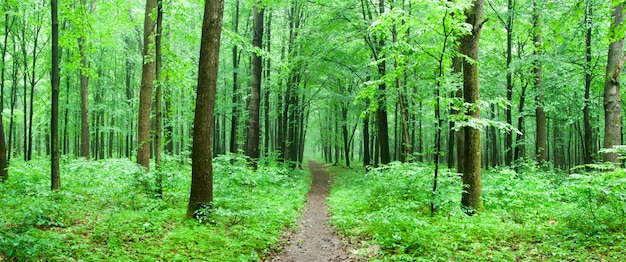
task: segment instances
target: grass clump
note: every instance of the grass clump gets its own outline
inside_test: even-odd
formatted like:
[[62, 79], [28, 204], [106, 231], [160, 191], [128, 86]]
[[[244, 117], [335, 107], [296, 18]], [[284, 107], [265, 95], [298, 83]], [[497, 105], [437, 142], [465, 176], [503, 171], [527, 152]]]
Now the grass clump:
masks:
[[[473, 216], [466, 216], [459, 205], [462, 188], [460, 176], [446, 169], [440, 176], [438, 194], [431, 196], [433, 167], [419, 164], [394, 164], [367, 172], [348, 170], [339, 171], [328, 202], [332, 213], [331, 223], [343, 234], [361, 247], [357, 252], [385, 261], [515, 261], [519, 260], [534, 261], [621, 261], [626, 260], [626, 238], [623, 230], [626, 226], [626, 173], [622, 170], [605, 173], [595, 173], [570, 175], [554, 172], [535, 171], [519, 173], [507, 168], [492, 170], [483, 174], [483, 197], [486, 211]], [[430, 214], [430, 205], [433, 200], [438, 210], [436, 214]]]
[[247, 168], [244, 160], [236, 156], [218, 157], [214, 162], [215, 190], [215, 200], [209, 223], [202, 223], [184, 218], [189, 192], [191, 170], [188, 161], [181, 162], [177, 159], [168, 159], [160, 171], [164, 178], [164, 192], [163, 199], [154, 198], [154, 173], [145, 174], [132, 161], [125, 159], [94, 161], [64, 159], [62, 166], [62, 180], [63, 190], [54, 193], [49, 190], [49, 173], [46, 159], [31, 161], [27, 163], [13, 161], [11, 168], [11, 179], [0, 186], [0, 261], [192, 261], [251, 261], [263, 258], [280, 247], [281, 232], [286, 227], [293, 226], [301, 211], [310, 182], [308, 175], [302, 171], [292, 171], [281, 167], [263, 166], [256, 173]]

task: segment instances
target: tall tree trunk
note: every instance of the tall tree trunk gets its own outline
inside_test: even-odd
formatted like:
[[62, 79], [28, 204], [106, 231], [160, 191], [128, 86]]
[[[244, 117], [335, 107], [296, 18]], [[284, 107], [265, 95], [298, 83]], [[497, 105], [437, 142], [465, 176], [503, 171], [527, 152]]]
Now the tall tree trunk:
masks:
[[590, 108], [592, 73], [592, 51], [591, 47], [592, 33], [593, 13], [592, 4], [590, 1], [586, 1], [585, 14], [584, 22], [586, 27], [585, 56], [586, 65], [585, 63], [585, 82], [584, 105], [583, 110], [584, 132], [584, 164], [592, 164], [593, 130], [591, 124], [591, 106]]
[[[542, 63], [540, 58], [536, 58], [534, 62], [534, 86], [537, 91], [537, 95], [536, 100], [537, 100], [536, 115], [536, 152], [538, 164], [541, 166], [547, 161], [547, 131], [546, 116], [543, 107], [544, 100], [543, 87], [543, 76]], [[542, 49], [541, 20], [541, 12], [538, 6], [537, 0], [533, 1], [533, 19], [534, 51], [535, 56], [538, 57], [542, 55], [541, 47]]]
[[[460, 127], [458, 131], [456, 131], [456, 138], [455, 142], [456, 146], [456, 167], [457, 173], [463, 173], [465, 162], [465, 139], [466, 127]], [[460, 56], [454, 56], [453, 59], [453, 73], [461, 74], [463, 70], [463, 58]], [[456, 91], [455, 96], [459, 101], [464, 101], [463, 94], [463, 88]], [[452, 150], [448, 153], [452, 154]], [[457, 114], [460, 112], [454, 112]]]
[[[472, 26], [472, 33], [462, 37], [460, 41], [460, 48], [461, 52], [465, 57], [463, 65], [464, 79], [463, 85], [465, 101], [470, 107], [467, 113], [468, 116], [475, 119], [480, 118], [479, 91], [478, 51], [480, 35], [483, 23], [483, 18], [484, 0], [474, 0], [473, 6], [465, 10], [466, 19], [466, 23]], [[466, 144], [465, 153], [466, 159], [462, 177], [465, 190], [463, 191], [461, 202], [467, 213], [471, 215], [478, 211], [484, 209], [481, 196], [481, 133], [479, 128], [467, 127], [465, 136]]]
[[[513, 0], [508, 0], [507, 8], [508, 14], [507, 21], [505, 27], [507, 35], [507, 39], [506, 76], [506, 92], [507, 100], [509, 103], [506, 107], [506, 123], [512, 126], [512, 108], [511, 108], [513, 92], [513, 86], [511, 65], [512, 59], [512, 38], [514, 23], [514, 6]], [[505, 165], [512, 165], [513, 155], [513, 136], [512, 132], [507, 132], [505, 136]]]
[[139, 101], [138, 128], [138, 136], [137, 163], [143, 167], [148, 173], [150, 162], [150, 142], [151, 125], [150, 116], [152, 100], [152, 93], [154, 85], [155, 75], [154, 47], [155, 25], [155, 19], [153, 19], [152, 14], [157, 7], [157, 0], [147, 0], [145, 8], [143, 43], [143, 57], [142, 76]]
[[[252, 58], [252, 68], [251, 91], [251, 95], [249, 108], [248, 140], [246, 153], [249, 158], [251, 166], [255, 169], [258, 167], [260, 134], [260, 103], [262, 74], [262, 57], [256, 52], [254, 52]], [[254, 31], [252, 43], [254, 47], [262, 49], [264, 24], [264, 8], [259, 6], [261, 3], [257, 1], [253, 7], [253, 31]]]
[[[51, 113], [51, 140], [52, 145], [51, 164], [51, 190], [59, 190], [61, 186], [60, 181], [60, 170], [59, 137], [58, 114], [59, 103], [58, 105], [60, 79], [59, 66], [59, 45], [58, 47], [59, 34], [58, 7], [57, 0], [51, 0], [51, 7], [52, 29], [52, 76]], [[4, 143], [4, 131], [2, 127], [2, 122], [0, 117], [0, 154], [2, 154], [6, 151], [3, 147]], [[6, 171], [6, 168], [2, 168], [5, 163], [6, 157], [0, 155], [0, 172]]]
[[[390, 161], [389, 138], [388, 129], [388, 121], [386, 99], [386, 83], [383, 81], [377, 86], [380, 93], [378, 97], [378, 106], [376, 112], [376, 124], [377, 128], [378, 144], [380, 151], [381, 164], [388, 164]], [[385, 44], [384, 36], [379, 38], [377, 48], [377, 58], [379, 78], [383, 78], [386, 74], [386, 61], [381, 57]], [[379, 11], [381, 15], [385, 12], [385, 0], [379, 0]]]
[[87, 73], [88, 67], [86, 53], [86, 45], [84, 36], [78, 39], [79, 52], [81, 57], [80, 82], [81, 90], [80, 89], [81, 99], [81, 121], [80, 152], [80, 156], [86, 159], [90, 159], [90, 138], [89, 115], [89, 99], [88, 101], [89, 93], [88, 89], [89, 85], [89, 78]]
[[517, 134], [515, 144], [514, 160], [517, 161], [523, 158], [525, 154], [525, 139], [524, 114], [523, 112], [525, 104], [527, 85], [529, 84], [525, 83], [522, 86], [522, 88], [519, 103], [518, 120], [517, 127], [521, 134]]
[[204, 17], [203, 21], [198, 76], [198, 83], [193, 132], [192, 163], [192, 182], [189, 202], [186, 215], [189, 218], [198, 218], [197, 211], [203, 208], [209, 208], [213, 200], [213, 178], [212, 155], [212, 133], [219, 63], [219, 54], [224, 6], [224, 0], [205, 1]]
[[[157, 7], [156, 32], [155, 41], [155, 76], [156, 80], [155, 109], [155, 123], [154, 146], [154, 150], [155, 166], [157, 170], [161, 170], [161, 162], [163, 146], [162, 144], [163, 140], [163, 117], [162, 96], [163, 82], [161, 77], [162, 67], [162, 31], [163, 9], [163, 0], [158, 0]], [[157, 172], [156, 177], [156, 195], [158, 198], [162, 198], [163, 192], [163, 176], [162, 172]]]
[[[265, 106], [264, 109], [264, 129], [265, 127], [264, 136], [264, 153], [267, 157], [270, 151], [270, 138], [273, 137], [271, 134], [270, 108], [271, 108], [270, 94], [271, 92], [270, 88], [266, 88], [264, 95]], [[266, 40], [266, 49], [267, 53], [271, 53], [271, 37], [272, 13], [270, 9], [266, 12], [267, 16], [267, 20], [266, 29], [264, 33]], [[266, 83], [270, 84], [271, 68], [271, 59], [266, 57], [265, 70], [265, 79]]]
[[[4, 40], [2, 50], [2, 59], [0, 78], [1, 76], [0, 83], [0, 182], [6, 181], [8, 179], [9, 175], [7, 168], [8, 166], [7, 149], [5, 137], [5, 131], [3, 122], [4, 100], [5, 79], [6, 65], [5, 67], [7, 49], [8, 47], [8, 37], [10, 30], [9, 14], [7, 10], [6, 2], [4, 8], [5, 13]], [[54, 22], [56, 18], [56, 6], [53, 5], [57, 4], [53, 0], [52, 4], [53, 26], [52, 24], [53, 36], [54, 37]], [[58, 20], [56, 27], [57, 33], [56, 37], [58, 37]], [[53, 39], [53, 44], [55, 40], [59, 41], [57, 39]], [[58, 51], [58, 45], [56, 50]]]
[[[238, 45], [233, 45], [232, 51], [233, 65], [233, 84], [232, 105], [230, 146], [230, 152], [234, 154], [238, 153], [238, 136], [239, 102], [239, 55], [240, 51], [239, 50]], [[240, 1], [236, 0], [236, 5], [233, 23], [234, 31], [237, 34], [239, 31], [239, 19]]]
[[[604, 93], [605, 126], [604, 135], [604, 148], [610, 148], [621, 143], [621, 106], [620, 77], [621, 71], [624, 64], [624, 53], [623, 49], [624, 43], [624, 33], [622, 29], [622, 22], [624, 18], [623, 9], [623, 3], [619, 2], [613, 9], [611, 26], [609, 36], [610, 42], [605, 80]], [[604, 161], [607, 162], [619, 163], [618, 153], [604, 153]]]

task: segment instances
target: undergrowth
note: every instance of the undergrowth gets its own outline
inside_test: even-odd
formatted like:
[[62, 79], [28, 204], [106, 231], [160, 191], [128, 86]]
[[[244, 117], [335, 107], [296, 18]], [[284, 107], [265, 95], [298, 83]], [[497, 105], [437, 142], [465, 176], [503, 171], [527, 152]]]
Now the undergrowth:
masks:
[[[355, 252], [384, 261], [537, 261], [626, 261], [626, 174], [623, 169], [605, 173], [592, 173], [571, 175], [534, 169], [521, 173], [505, 168], [483, 173], [483, 197], [486, 211], [473, 216], [467, 216], [460, 207], [461, 179], [457, 174], [447, 170], [440, 175], [438, 194], [433, 198], [431, 194], [433, 170], [431, 166], [395, 163], [369, 172], [349, 170], [339, 170], [328, 202], [332, 213], [331, 223], [346, 237], [359, 247]], [[434, 215], [430, 213], [431, 200], [438, 209]]]
[[163, 200], [154, 197], [154, 172], [145, 175], [131, 160], [119, 159], [92, 161], [64, 159], [62, 165], [62, 190], [54, 193], [49, 190], [48, 160], [34, 160], [26, 163], [13, 161], [10, 168], [11, 178], [0, 187], [0, 261], [238, 261], [252, 261], [261, 259], [280, 248], [281, 233], [285, 227], [294, 226], [304, 202], [311, 178], [302, 171], [293, 171], [274, 166], [261, 166], [257, 172], [248, 169], [243, 159], [230, 156], [217, 158], [214, 162], [215, 192], [214, 208], [208, 224], [184, 218], [189, 193], [190, 179], [190, 162], [177, 159], [168, 159], [160, 171], [164, 182]]

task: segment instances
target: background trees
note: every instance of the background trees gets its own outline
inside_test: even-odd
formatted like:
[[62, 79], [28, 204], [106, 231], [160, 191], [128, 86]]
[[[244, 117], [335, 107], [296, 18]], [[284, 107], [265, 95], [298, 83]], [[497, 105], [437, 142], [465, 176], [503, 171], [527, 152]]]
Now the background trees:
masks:
[[[452, 164], [465, 158], [454, 153], [467, 144], [463, 130], [481, 129], [481, 166], [520, 165], [536, 159], [550, 167], [566, 170], [579, 165], [599, 162], [601, 148], [621, 144], [621, 129], [616, 125], [622, 118], [617, 107], [622, 92], [614, 88], [620, 82], [615, 70], [601, 65], [620, 65], [619, 54], [609, 56], [605, 51], [609, 45], [616, 53], [622, 34], [619, 17], [610, 15], [618, 7], [596, 0], [539, 3], [531, 0], [493, 0], [485, 2], [485, 17], [493, 20], [483, 25], [484, 38], [480, 46], [481, 118], [471, 121], [465, 114], [463, 98], [457, 96], [463, 83], [453, 62], [459, 55], [459, 40], [469, 33], [464, 12], [473, 2], [368, 1], [354, 5], [329, 1], [293, 1], [235, 1], [226, 3], [223, 47], [220, 52], [212, 146], [214, 155], [246, 149], [249, 155], [258, 148], [259, 164], [276, 159], [298, 167], [306, 152], [317, 152], [330, 162], [348, 165], [358, 162], [368, 165], [400, 161], [430, 162], [443, 156]], [[162, 104], [153, 103], [160, 95], [141, 94], [141, 68], [153, 60], [141, 53], [158, 49], [143, 34], [155, 28], [149, 24], [148, 31], [142, 29], [146, 19], [156, 23], [156, 13], [146, 15], [143, 3], [116, 0], [107, 2], [73, 1], [59, 3], [60, 86], [59, 91], [59, 143], [63, 155], [98, 159], [120, 157], [137, 158], [146, 168], [163, 148], [165, 155], [189, 156], [191, 152], [198, 58], [201, 24], [190, 17], [201, 16], [201, 4], [192, 1], [162, 2], [163, 19], [160, 33], [162, 70], [158, 81], [145, 79], [144, 88], [156, 83], [162, 90]], [[7, 159], [49, 155], [52, 149], [48, 84], [50, 36], [46, 28], [49, 12], [37, 12], [49, 6], [45, 1], [32, 0], [23, 2], [7, 1], [2, 3], [2, 103]], [[162, 116], [163, 132], [158, 129], [157, 116]], [[605, 82], [608, 70], [613, 72], [614, 80]]]

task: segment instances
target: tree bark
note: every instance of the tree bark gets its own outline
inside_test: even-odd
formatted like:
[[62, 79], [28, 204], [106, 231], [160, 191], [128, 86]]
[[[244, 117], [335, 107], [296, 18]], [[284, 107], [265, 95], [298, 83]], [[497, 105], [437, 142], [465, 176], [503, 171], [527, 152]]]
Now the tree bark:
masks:
[[[58, 44], [59, 36], [58, 5], [57, 0], [51, 0], [51, 7], [52, 31], [52, 74], [51, 115], [51, 158], [51, 190], [59, 190], [61, 186], [60, 181], [60, 170], [59, 165], [60, 160], [59, 145], [59, 132], [58, 117], [60, 80], [59, 65], [59, 46]], [[6, 150], [3, 146], [4, 144], [4, 131], [2, 126], [2, 122], [0, 117], [0, 154], [4, 154]], [[6, 156], [0, 155], [0, 172], [6, 171], [6, 165], [3, 169], [3, 164], [6, 164]]]
[[198, 85], [194, 119], [192, 157], [192, 182], [189, 202], [186, 215], [189, 218], [198, 218], [197, 211], [203, 208], [209, 208], [213, 200], [213, 179], [212, 156], [212, 134], [219, 62], [219, 53], [224, 7], [224, 0], [205, 1], [198, 75]]
[[[232, 105], [230, 146], [230, 152], [234, 154], [238, 153], [238, 136], [239, 102], [239, 52], [240, 52], [237, 45], [233, 45], [232, 51], [233, 65], [233, 84]], [[236, 0], [236, 5], [233, 23], [234, 30], [235, 34], [239, 32], [239, 19], [240, 1]]]
[[585, 69], [585, 82], [584, 105], [583, 111], [584, 131], [584, 164], [592, 164], [593, 130], [591, 124], [591, 108], [590, 106], [592, 74], [592, 51], [591, 47], [593, 14], [592, 4], [588, 1], [586, 1], [585, 16], [584, 22], [586, 27], [585, 51], [585, 62], [586, 60]]
[[81, 99], [81, 123], [80, 152], [80, 156], [86, 159], [90, 159], [90, 138], [89, 115], [89, 77], [86, 71], [88, 70], [88, 65], [86, 55], [85, 36], [83, 36], [78, 39], [79, 52], [81, 57], [80, 81], [81, 91], [80, 89]]
[[157, 7], [157, 0], [147, 0], [145, 9], [143, 43], [143, 57], [142, 76], [139, 101], [138, 128], [138, 136], [137, 163], [143, 167], [148, 173], [150, 164], [150, 157], [151, 153], [150, 146], [151, 125], [150, 116], [152, 100], [152, 95], [155, 77], [155, 51], [153, 46], [154, 42], [155, 28], [155, 19], [152, 18], [152, 14]]
[[[472, 7], [465, 10], [466, 19], [466, 23], [472, 26], [472, 33], [462, 37], [460, 41], [460, 48], [461, 52], [465, 57], [463, 65], [463, 71], [464, 81], [463, 86], [465, 102], [470, 105], [467, 115], [472, 119], [476, 119], [480, 118], [479, 98], [479, 87], [478, 54], [480, 34], [482, 26], [484, 22], [483, 18], [484, 0], [474, 0]], [[481, 196], [481, 133], [479, 128], [471, 127], [467, 127], [465, 136], [466, 144], [465, 153], [466, 159], [462, 177], [465, 190], [462, 194], [462, 198], [461, 202], [467, 213], [471, 215], [478, 211], [484, 209]]]
[[[163, 81], [161, 77], [162, 65], [162, 54], [161, 50], [162, 32], [163, 8], [163, 0], [158, 0], [157, 7], [156, 35], [155, 40], [155, 76], [156, 80], [155, 109], [155, 124], [154, 147], [155, 166], [157, 170], [161, 170], [161, 162], [163, 147], [163, 123], [162, 94]], [[162, 182], [163, 176], [161, 172], [157, 172], [156, 177], [156, 195], [158, 198], [162, 198], [163, 190], [163, 186]]]
[[[507, 100], [509, 103], [506, 107], [506, 123], [512, 126], [512, 108], [511, 108], [513, 92], [513, 85], [511, 68], [512, 58], [512, 39], [514, 20], [514, 11], [513, 0], [508, 0], [507, 9], [508, 13], [507, 22], [505, 26], [506, 31], [507, 35], [506, 74], [506, 92]], [[513, 161], [513, 136], [512, 132], [507, 132], [505, 135], [505, 165], [511, 165]]]
[[548, 160], [547, 151], [547, 131], [546, 116], [543, 107], [544, 100], [543, 87], [543, 76], [542, 63], [539, 57], [542, 53], [541, 16], [540, 9], [538, 6], [537, 0], [533, 1], [533, 24], [534, 46], [534, 52], [536, 59], [534, 62], [534, 66], [533, 70], [534, 74], [534, 86], [537, 92], [536, 123], [536, 155], [539, 166], [542, 166]]
[[[604, 138], [604, 148], [611, 148], [621, 143], [621, 105], [620, 78], [621, 72], [624, 62], [624, 53], [623, 49], [624, 43], [624, 34], [621, 28], [622, 22], [624, 18], [623, 9], [623, 5], [621, 2], [613, 7], [612, 19], [609, 36], [610, 42], [608, 54], [607, 68], [605, 77], [604, 98], [605, 123]], [[618, 153], [604, 153], [604, 162], [619, 163]]]
[[[260, 100], [261, 92], [262, 70], [262, 58], [259, 53], [253, 51], [252, 62], [251, 95], [249, 108], [248, 140], [246, 153], [249, 158], [250, 164], [255, 170], [258, 167], [260, 135]], [[259, 6], [260, 2], [256, 2], [253, 8], [253, 28], [254, 32], [252, 42], [253, 46], [261, 50], [263, 42], [264, 21], [264, 9]]]
[[[378, 97], [378, 106], [376, 112], [376, 120], [378, 143], [380, 151], [380, 161], [382, 165], [390, 163], [389, 137], [388, 130], [388, 121], [386, 99], [386, 83], [383, 81], [377, 86], [380, 93]], [[383, 37], [379, 37], [377, 48], [377, 58], [379, 78], [382, 79], [386, 74], [386, 61], [380, 57], [385, 45], [385, 40]], [[380, 0], [379, 5], [379, 11], [381, 15], [385, 12], [385, 0]]]

